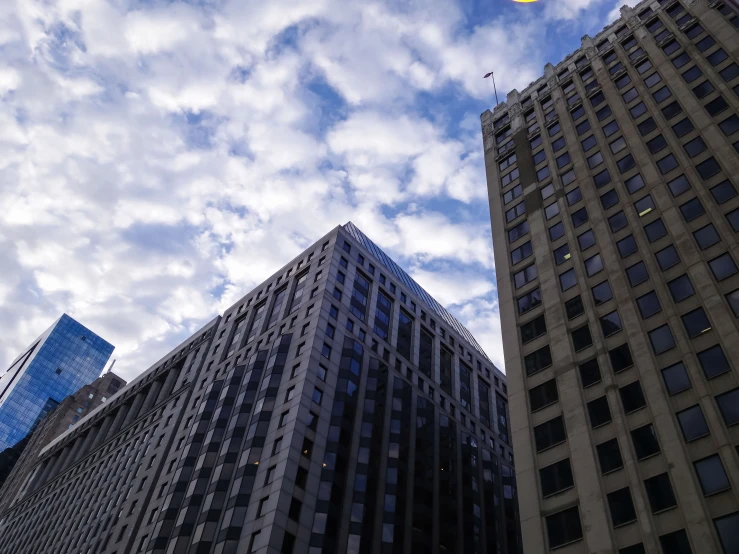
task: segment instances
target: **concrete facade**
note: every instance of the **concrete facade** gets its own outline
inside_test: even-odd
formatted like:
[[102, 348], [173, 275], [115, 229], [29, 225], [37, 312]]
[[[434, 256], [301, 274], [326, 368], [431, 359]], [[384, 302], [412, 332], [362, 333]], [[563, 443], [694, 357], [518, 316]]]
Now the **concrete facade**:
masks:
[[236, 553], [240, 554], [468, 552], [520, 553], [515, 474], [508, 424], [507, 391], [504, 375], [493, 365], [468, 331], [351, 223], [334, 229], [46, 448], [9, 509], [0, 516], [0, 552], [36, 553]]
[[641, 2], [593, 38], [583, 37], [583, 46], [522, 92], [512, 91], [505, 102], [481, 116], [519, 495], [524, 552], [609, 553], [737, 552], [739, 548], [739, 424], [739, 342], [738, 325], [739, 198], [734, 177], [739, 174], [739, 44], [738, 17], [720, 3], [696, 2]]

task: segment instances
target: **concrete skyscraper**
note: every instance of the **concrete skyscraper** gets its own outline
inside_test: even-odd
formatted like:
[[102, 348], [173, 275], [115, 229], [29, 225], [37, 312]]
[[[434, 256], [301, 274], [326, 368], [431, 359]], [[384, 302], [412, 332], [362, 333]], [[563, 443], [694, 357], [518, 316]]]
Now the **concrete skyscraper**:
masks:
[[425, 553], [442, 554], [474, 552], [500, 554], [521, 552], [505, 376], [491, 363], [470, 332], [350, 222], [334, 229], [44, 449], [34, 470], [0, 518], [0, 552], [43, 554], [99, 553], [304, 554]]
[[113, 346], [69, 316], [64, 314], [20, 355], [13, 362], [8, 370], [0, 378], [0, 452], [14, 445], [25, 437], [40, 420], [67, 397], [84, 385], [92, 382], [101, 374], [113, 350]]
[[521, 92], [511, 91], [505, 103], [481, 115], [511, 411], [524, 551], [576, 553], [739, 553], [739, 337], [737, 319], [739, 315], [739, 197], [736, 189], [739, 172], [739, 32], [739, 17], [720, 2], [667, 0], [620, 8], [622, 16], [556, 66], [547, 65], [544, 76]]

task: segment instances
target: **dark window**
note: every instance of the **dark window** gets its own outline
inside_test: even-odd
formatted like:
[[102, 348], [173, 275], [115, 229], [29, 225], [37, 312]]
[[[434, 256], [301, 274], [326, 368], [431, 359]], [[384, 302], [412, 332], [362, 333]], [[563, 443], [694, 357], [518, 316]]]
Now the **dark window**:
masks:
[[634, 106], [630, 110], [631, 116], [636, 119], [647, 112], [647, 108], [643, 102], [640, 102]]
[[695, 38], [696, 37], [701, 34], [704, 30], [700, 24], [696, 24], [685, 30], [685, 32], [686, 36], [691, 39]]
[[588, 98], [590, 101], [593, 107], [594, 107], [602, 103], [605, 99], [603, 92], [599, 92]]
[[709, 102], [704, 106], [706, 110], [711, 116], [715, 116], [722, 112], [728, 108], [728, 104], [723, 97], [719, 95], [713, 100]]
[[589, 347], [593, 344], [592, 337], [588, 327], [589, 326], [585, 325], [575, 330], [571, 333], [575, 351], [579, 351]]
[[632, 155], [628, 153], [628, 155], [621, 159], [616, 162], [619, 169], [622, 174], [630, 169], [635, 166], [635, 161]]
[[674, 246], [671, 245], [657, 252], [655, 256], [661, 269], [664, 271], [680, 262], [680, 259], [676, 250]]
[[646, 406], [646, 401], [639, 381], [635, 381], [618, 389], [619, 391], [624, 411], [627, 414], [640, 409]]
[[709, 224], [693, 232], [693, 235], [697, 243], [701, 249], [706, 249], [720, 241], [720, 238], [713, 224]]
[[612, 232], [616, 233], [615, 232], [625, 227], [628, 223], [627, 219], [623, 211], [619, 211], [619, 212], [608, 218], [609, 225]]
[[675, 554], [692, 554], [692, 552], [687, 535], [683, 529], [675, 532], [660, 536], [660, 544], [664, 553]]
[[644, 136], [646, 135], [656, 128], [656, 123], [652, 117], [650, 117], [637, 125], [638, 129], [641, 135]]
[[579, 187], [576, 188], [567, 193], [566, 196], [568, 205], [571, 206], [579, 202], [582, 198], [582, 194]]
[[586, 388], [601, 381], [601, 376], [598, 363], [596, 357], [579, 365], [579, 370], [581, 377], [583, 387]]
[[581, 297], [579, 295], [565, 302], [565, 309], [569, 321], [575, 318], [584, 313], [584, 308]]
[[730, 367], [727, 359], [720, 345], [714, 345], [714, 346], [702, 351], [697, 354], [698, 360], [707, 379], [711, 379], [729, 371]]
[[548, 166], [548, 165], [543, 167], [537, 171], [537, 180], [541, 182], [550, 176], [550, 170]]
[[647, 146], [650, 152], [650, 153], [654, 154], [660, 151], [666, 147], [667, 143], [663, 135], [659, 134], [652, 139], [647, 142]]
[[506, 192], [505, 192], [503, 196], [504, 204], [508, 204], [509, 203], [522, 194], [523, 189], [521, 184], [519, 184], [514, 187]]
[[647, 71], [653, 67], [651, 62], [648, 59], [636, 66], [636, 69], [639, 74], [643, 74]]
[[720, 457], [718, 454], [704, 458], [693, 463], [697, 475], [704, 495], [710, 495], [730, 488], [730, 484]]
[[606, 396], [603, 396], [587, 403], [588, 412], [592, 428], [596, 428], [611, 422], [612, 418]]
[[589, 258], [584, 261], [586, 272], [589, 277], [594, 275], [598, 273], [603, 270], [604, 266], [602, 259], [599, 253]]
[[600, 188], [604, 186], [610, 182], [611, 178], [609, 173], [607, 169], [605, 169], [594, 176], [593, 178], [596, 188]]
[[657, 161], [658, 168], [663, 175], [669, 172], [678, 167], [678, 163], [676, 159], [673, 154], [668, 154], [668, 155]]
[[561, 126], [559, 122], [558, 122], [553, 125], [549, 127], [548, 128], [548, 133], [551, 138], [553, 136], [560, 132], [561, 128]]
[[715, 397], [718, 407], [727, 426], [732, 425], [739, 422], [739, 388], [738, 388], [722, 394]]
[[708, 261], [709, 265], [716, 279], [720, 281], [734, 274], [738, 271], [735, 262], [728, 252]]
[[727, 179], [711, 188], [710, 191], [715, 201], [719, 204], [724, 203], [737, 195], [737, 191], [729, 180]]
[[651, 88], [662, 81], [661, 76], [657, 73], [655, 72], [643, 79], [645, 83], [648, 88]]
[[533, 251], [531, 241], [528, 241], [512, 251], [511, 252], [511, 257], [512, 265], [515, 265], [520, 262], [532, 255]]
[[707, 149], [706, 145], [700, 136], [699, 136], [683, 145], [686, 152], [691, 158], [696, 156], [701, 153]]
[[543, 150], [538, 151], [540, 152], [535, 153], [533, 157], [534, 162], [535, 166], [542, 162], [546, 159], [546, 152]]
[[514, 284], [516, 289], [521, 287], [535, 279], [537, 276], [537, 272], [535, 264], [529, 266], [514, 274]]
[[682, 108], [678, 102], [675, 101], [662, 108], [662, 112], [665, 118], [669, 120], [683, 112]]
[[683, 174], [667, 183], [673, 197], [677, 197], [685, 192], [690, 189], [690, 184], [684, 174]]
[[702, 70], [698, 66], [694, 66], [682, 73], [682, 77], [687, 83], [691, 83], [703, 75]]
[[606, 337], [610, 336], [622, 330], [622, 323], [619, 315], [617, 311], [613, 311], [599, 318], [600, 323], [602, 332], [605, 338]]
[[666, 386], [670, 395], [676, 394], [687, 389], [691, 388], [691, 383], [684, 365], [681, 361], [662, 370], [662, 376]]
[[679, 208], [686, 222], [688, 222], [696, 218], [705, 213], [705, 209], [700, 201], [696, 196], [694, 198], [686, 202], [679, 206]]
[[[566, 186], [575, 181], [576, 177], [575, 176], [574, 170], [571, 169], [565, 173], [560, 176], [563, 186]], [[568, 197], [568, 203], [569, 201], [569, 195]]]
[[578, 135], [581, 135], [590, 130], [591, 126], [588, 119], [587, 121], [587, 119], [577, 125], [576, 128]]
[[[739, 552], [739, 511], [716, 519], [715, 518], [714, 523], [721, 542], [724, 554], [730, 554]], [[737, 19], [734, 17], [734, 24], [738, 25]]]
[[733, 114], [719, 123], [719, 127], [726, 136], [730, 136], [739, 130], [739, 117], [737, 114]]
[[529, 354], [524, 357], [524, 363], [527, 375], [530, 376], [545, 368], [550, 366], [552, 362], [550, 347], [548, 345]]
[[[729, 82], [733, 80], [739, 73], [739, 65], [733, 62], [722, 70], [718, 71], [724, 81]], [[739, 26], [739, 20], [735, 19], [733, 20], [735, 26]]]
[[554, 194], [554, 190], [553, 183], [552, 184], [551, 182], [546, 185], [540, 189], [540, 194], [541, 192], [542, 199], [546, 199], [550, 197]]
[[554, 217], [559, 214], [559, 207], [556, 201], [552, 204], [548, 205], [545, 209], [545, 218], [548, 220]]
[[644, 226], [644, 230], [646, 234], [649, 241], [654, 242], [667, 234], [665, 226], [661, 218], [651, 223]]
[[559, 276], [560, 283], [562, 291], [565, 291], [577, 284], [576, 275], [574, 269], [570, 269]]
[[533, 138], [530, 142], [530, 146], [532, 150], [533, 150], [542, 144], [542, 139], [541, 135], [537, 135], [537, 136]]
[[574, 121], [575, 121], [584, 115], [585, 115], [585, 111], [583, 106], [579, 106], [579, 107], [571, 111], [571, 116], [573, 120]]
[[[616, 86], [619, 90], [630, 84], [632, 82], [628, 74], [625, 74], [619, 78], [615, 82]], [[623, 68], [622, 64], [619, 63], [609, 69], [611, 75], [612, 75]]]
[[592, 169], [603, 163], [603, 157], [600, 151], [599, 151], [587, 158], [587, 162], [590, 169]]
[[655, 354], [660, 354], [674, 347], [675, 345], [675, 340], [668, 325], [665, 324], [649, 332], [649, 336], [652, 347]]
[[546, 517], [548, 540], [550, 549], [552, 549], [582, 539], [583, 535], [579, 515], [578, 508], [575, 506]]
[[603, 281], [591, 289], [594, 300], [596, 305], [602, 304], [613, 298], [612, 291], [608, 281]]
[[561, 137], [552, 142], [552, 148], [555, 153], [560, 150], [566, 146], [566, 143], [564, 137]]
[[565, 233], [563, 224], [561, 222], [556, 224], [549, 228], [549, 232], [550, 240], [554, 241], [562, 237]]
[[525, 205], [524, 201], [520, 203], [505, 212], [506, 219], [506, 223], [510, 223], [522, 215], [526, 214]]
[[600, 444], [596, 447], [601, 470], [602, 473], [605, 474], [614, 471], [623, 467], [623, 463], [617, 439], [615, 438]]
[[565, 459], [540, 469], [540, 478], [542, 489], [542, 496], [545, 498], [570, 488], [573, 486], [573, 477], [570, 464], [569, 459]]
[[671, 41], [664, 45], [662, 48], [666, 56], [670, 55], [676, 51], [681, 48], [681, 46], [677, 41], [673, 40], [671, 40]]
[[739, 317], [739, 289], [737, 289], [726, 295], [727, 302], [728, 302], [735, 316], [735, 317]]
[[710, 434], [708, 426], [706, 422], [700, 406], [696, 405], [681, 411], [676, 414], [680, 426], [684, 437], [687, 442], [691, 441]]
[[715, 44], [715, 40], [709, 35], [708, 35], [696, 43], [696, 46], [700, 52], [704, 52], [710, 48]]
[[619, 127], [616, 121], [614, 120], [603, 126], [603, 131], [606, 137], [609, 137], [615, 133], [619, 130]]
[[647, 270], [645, 265], [643, 262], [639, 262], [626, 269], [627, 277], [631, 286], [633, 287], [645, 281], [649, 278]]
[[739, 209], [736, 209], [726, 214], [726, 217], [732, 228], [735, 232], [739, 232]]
[[693, 295], [695, 292], [691, 282], [687, 274], [684, 274], [668, 282], [668, 286], [673, 299], [677, 303]]
[[618, 204], [619, 200], [618, 195], [615, 189], [611, 189], [611, 190], [601, 195], [600, 199], [603, 209], [606, 210], [615, 205]]
[[692, 123], [688, 118], [685, 118], [671, 127], [675, 135], [679, 138], [684, 136], [694, 130], [694, 127]]
[[586, 208], [583, 207], [576, 211], [571, 214], [572, 222], [574, 227], [577, 227], [587, 222], [588, 220], [588, 214]]
[[524, 313], [537, 306], [541, 304], [541, 292], [539, 288], [538, 288], [517, 299], [519, 315]]
[[554, 256], [556, 265], [559, 265], [570, 259], [571, 255], [570, 252], [569, 245], [565, 243], [565, 244], [558, 248], [553, 251]]
[[707, 59], [711, 65], [716, 66], [728, 58], [727, 54], [721, 47], [712, 53], [706, 56], [706, 60]]
[[631, 436], [638, 461], [660, 452], [660, 448], [655, 431], [652, 425], [649, 424], [631, 431]]
[[616, 243], [620, 254], [622, 258], [624, 258], [636, 252], [638, 248], [635, 240], [633, 235], [629, 235]]
[[534, 427], [535, 444], [538, 452], [565, 441], [566, 437], [563, 419], [561, 415], [553, 419]]
[[656, 102], [660, 103], [672, 95], [670, 89], [666, 86], [664, 86], [659, 89], [653, 93], [653, 97]]
[[524, 344], [546, 333], [546, 325], [544, 315], [542, 315], [520, 326], [521, 339]]
[[633, 366], [633, 359], [628, 344], [626, 343], [608, 351], [609, 357], [614, 373], [618, 373]]
[[706, 80], [692, 88], [692, 90], [695, 95], [699, 100], [703, 98], [715, 90], [713, 86], [710, 81]]
[[634, 88], [633, 87], [630, 89], [622, 94], [622, 98], [625, 103], [628, 103], [637, 98], [639, 95], [638, 91]]
[[551, 379], [551, 380], [529, 390], [529, 396], [531, 411], [534, 412], [558, 401], [558, 393], [555, 379]]
[[677, 504], [671, 485], [668, 474], [664, 473], [645, 480], [644, 483], [651, 507], [652, 513], [657, 513], [676, 506]]
[[636, 520], [636, 515], [629, 488], [624, 488], [607, 494], [607, 498], [613, 526], [616, 527], [632, 522]]
[[583, 150], [586, 152], [593, 148], [597, 143], [597, 141], [594, 135], [591, 135], [585, 139], [581, 142]]

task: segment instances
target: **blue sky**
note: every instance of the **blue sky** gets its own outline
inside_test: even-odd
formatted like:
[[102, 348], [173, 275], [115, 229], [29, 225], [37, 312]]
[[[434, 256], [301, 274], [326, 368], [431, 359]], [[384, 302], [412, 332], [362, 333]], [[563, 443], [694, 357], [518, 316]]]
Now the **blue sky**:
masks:
[[582, 34], [595, 34], [618, 13], [618, 0], [568, 0], [518, 4], [501, 0], [317, 1], [194, 0], [189, 2], [106, 0], [20, 0], [0, 3], [0, 261], [0, 370], [64, 311], [116, 345], [117, 370], [128, 379], [134, 376], [337, 224], [353, 221], [468, 326], [496, 364], [503, 365], [479, 123], [479, 113], [494, 105], [491, 83], [481, 75], [495, 69], [499, 98], [539, 77], [547, 60], [555, 63], [579, 46]]

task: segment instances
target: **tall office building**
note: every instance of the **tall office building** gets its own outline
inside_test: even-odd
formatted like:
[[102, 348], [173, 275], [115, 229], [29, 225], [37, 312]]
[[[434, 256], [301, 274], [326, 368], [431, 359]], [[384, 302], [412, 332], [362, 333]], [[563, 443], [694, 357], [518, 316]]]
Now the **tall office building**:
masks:
[[0, 519], [0, 553], [237, 553], [241, 554], [396, 553], [518, 553], [520, 544], [505, 381], [469, 332], [352, 223], [334, 229], [43, 450], [35, 468]]
[[14, 446], [0, 453], [0, 514], [4, 511], [7, 505], [15, 495], [18, 489], [35, 465], [40, 450], [65, 431], [69, 429], [88, 413], [104, 403], [122, 387], [127, 383], [111, 371], [89, 383], [65, 399], [44, 418], [32, 432]]
[[25, 437], [43, 417], [56, 407], [68, 396], [84, 385], [94, 381], [102, 372], [113, 350], [113, 346], [64, 313], [49, 329], [38, 338], [19, 356], [15, 359], [8, 370], [0, 377], [0, 452], [14, 445]]
[[505, 103], [481, 115], [516, 463], [524, 551], [576, 553], [739, 553], [739, 337], [736, 318], [739, 314], [739, 197], [737, 193], [739, 130], [739, 40], [737, 16], [720, 3], [667, 1], [621, 8], [621, 17], [555, 67], [547, 64], [544, 76], [521, 92], [511, 91]]

